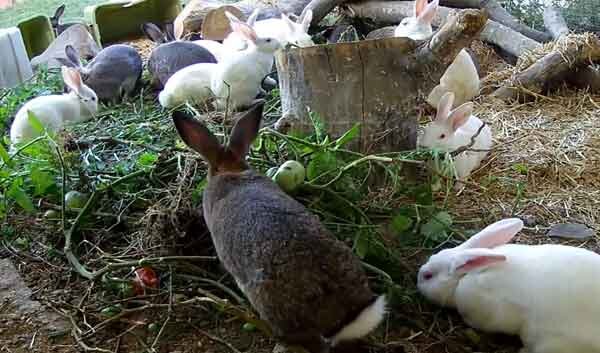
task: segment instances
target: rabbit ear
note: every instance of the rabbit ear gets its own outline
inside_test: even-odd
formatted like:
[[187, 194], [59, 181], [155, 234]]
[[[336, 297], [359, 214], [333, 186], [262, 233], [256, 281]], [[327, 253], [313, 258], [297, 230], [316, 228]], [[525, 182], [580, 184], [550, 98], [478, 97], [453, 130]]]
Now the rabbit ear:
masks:
[[435, 121], [445, 121], [449, 117], [451, 110], [455, 97], [454, 93], [448, 92], [443, 95], [438, 103], [437, 111]]
[[473, 109], [473, 102], [468, 102], [463, 104], [451, 112], [447, 120], [451, 123], [453, 131], [455, 131], [466, 123], [470, 117], [472, 113]]
[[427, 0], [416, 0], [414, 4], [414, 16], [416, 17], [420, 16], [424, 9], [427, 4]]
[[232, 131], [228, 148], [237, 158], [243, 160], [249, 151], [250, 146], [256, 137], [259, 131], [265, 100], [259, 100], [247, 111], [244, 114], [237, 122]]
[[235, 16], [226, 10], [225, 14], [230, 22], [230, 26], [233, 32], [235, 32], [239, 34], [246, 39], [256, 44], [257, 39], [257, 35], [253, 28], [249, 26], [245, 23], [241, 21]]
[[486, 248], [490, 249], [507, 243], [520, 231], [521, 231], [524, 225], [521, 219], [515, 218], [511, 218], [507, 219], [504, 219], [488, 226], [456, 248], [463, 249]]
[[66, 6], [65, 4], [61, 4], [56, 10], [52, 18], [53, 19], [57, 20], [64, 15], [65, 10]]
[[282, 13], [281, 15], [281, 19], [288, 27], [290, 31], [294, 32], [296, 28], [295, 25], [295, 24], [286, 14]]
[[454, 274], [462, 275], [474, 270], [478, 270], [503, 262], [507, 260], [506, 256], [487, 249], [469, 249], [460, 252], [455, 255], [452, 261], [451, 270]]
[[175, 111], [172, 116], [176, 129], [184, 142], [190, 147], [200, 154], [209, 165], [211, 167], [216, 167], [218, 163], [219, 157], [222, 153], [223, 149], [217, 138], [214, 136], [206, 126], [190, 116], [180, 111]]
[[71, 61], [72, 65], [71, 66], [77, 67], [81, 67], [82, 65], [81, 64], [80, 57], [77, 51], [73, 46], [69, 44], [65, 48], [65, 53], [69, 61]]
[[166, 38], [164, 34], [160, 28], [154, 24], [152, 23], [144, 23], [142, 26], [142, 30], [147, 37], [153, 42], [159, 44], [165, 43], [166, 42]]
[[309, 32], [308, 31], [312, 22], [313, 14], [313, 13], [312, 9], [307, 9], [302, 15], [300, 19], [303, 29], [305, 32]]
[[246, 21], [246, 25], [247, 24], [250, 26], [254, 26], [255, 23], [258, 16], [260, 12], [260, 8], [256, 8], [250, 15]]
[[431, 25], [431, 24], [436, 13], [438, 8], [439, 2], [439, 0], [434, 0], [429, 4], [427, 4], [423, 10], [417, 15], [417, 19], [422, 22]]
[[173, 23], [167, 23], [169, 24], [165, 24], [165, 34], [168, 41], [171, 42], [176, 40], [174, 33], [174, 27]]
[[64, 66], [63, 65], [61, 69], [64, 82], [70, 89], [80, 95], [82, 88], [82, 83], [81, 76], [78, 70]]

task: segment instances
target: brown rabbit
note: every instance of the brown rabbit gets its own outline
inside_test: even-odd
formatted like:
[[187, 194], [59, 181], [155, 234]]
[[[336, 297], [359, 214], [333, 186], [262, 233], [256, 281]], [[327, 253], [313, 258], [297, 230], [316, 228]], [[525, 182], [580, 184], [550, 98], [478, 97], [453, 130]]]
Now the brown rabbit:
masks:
[[367, 277], [359, 260], [345, 244], [334, 237], [308, 209], [281, 190], [271, 179], [252, 170], [245, 160], [251, 144], [258, 133], [265, 101], [258, 101], [237, 122], [231, 133], [229, 144], [223, 147], [217, 139], [204, 125], [180, 112], [174, 112], [173, 120], [180, 135], [187, 145], [199, 152], [209, 165], [208, 183], [203, 195], [204, 216], [219, 258], [258, 313], [271, 327], [276, 338], [284, 344], [303, 347], [312, 353], [325, 353], [340, 341], [355, 339], [364, 336], [374, 329], [384, 318], [386, 302], [384, 296], [376, 297], [369, 287]]

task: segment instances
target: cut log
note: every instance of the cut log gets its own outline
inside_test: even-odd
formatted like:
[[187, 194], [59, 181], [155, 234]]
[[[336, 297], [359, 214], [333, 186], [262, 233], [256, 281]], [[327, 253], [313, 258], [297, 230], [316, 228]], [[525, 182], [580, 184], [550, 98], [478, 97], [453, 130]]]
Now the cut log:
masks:
[[354, 147], [365, 153], [414, 149], [416, 141], [418, 106], [425, 101], [426, 96], [437, 83], [452, 60], [462, 48], [468, 46], [471, 40], [477, 37], [486, 21], [485, 13], [478, 10], [464, 10], [458, 16], [454, 16], [427, 42], [418, 43], [407, 38], [393, 38], [288, 49], [278, 52], [276, 56], [283, 112], [285, 124], [293, 132], [305, 133], [313, 131], [309, 113], [319, 115], [332, 136], [340, 136], [357, 122], [361, 122], [361, 134]]
[[[492, 20], [488, 20], [480, 35], [480, 40], [497, 46], [507, 53], [517, 58], [525, 52], [539, 48], [541, 44], [499, 23]], [[371, 19], [377, 23], [393, 23], [399, 21], [396, 19], [412, 16], [413, 11], [412, 2], [402, 1], [374, 1], [347, 5], [347, 8], [358, 17]], [[444, 7], [440, 7], [436, 15], [433, 20], [433, 25], [437, 27], [441, 25], [448, 16], [455, 14], [460, 10]], [[374, 39], [390, 37], [394, 36], [394, 30], [395, 26], [388, 26], [373, 31], [367, 35], [367, 39]]]
[[[191, 0], [174, 21], [175, 37], [181, 39], [193, 33], [201, 33], [202, 29], [202, 25], [205, 19], [211, 11], [218, 9], [225, 5], [233, 7], [240, 11], [244, 20], [257, 8], [261, 9], [260, 13], [258, 17], [259, 20], [278, 17], [283, 13], [296, 15], [300, 15], [304, 8], [309, 2], [309, 0], [279, 0], [276, 6], [267, 1], [263, 2], [254, 0], [244, 0], [230, 3], [224, 0]], [[215, 17], [220, 20], [220, 14]], [[219, 40], [224, 38], [214, 38], [212, 39]]]
[[575, 68], [581, 67], [591, 62], [600, 60], [600, 40], [596, 35], [589, 34], [574, 37], [564, 36], [560, 38], [561, 44], [557, 45], [555, 49], [521, 72], [515, 75], [509, 83], [495, 91], [493, 95], [499, 98], [508, 99], [528, 98], [543, 93], [559, 79], [566, 76], [569, 71]]

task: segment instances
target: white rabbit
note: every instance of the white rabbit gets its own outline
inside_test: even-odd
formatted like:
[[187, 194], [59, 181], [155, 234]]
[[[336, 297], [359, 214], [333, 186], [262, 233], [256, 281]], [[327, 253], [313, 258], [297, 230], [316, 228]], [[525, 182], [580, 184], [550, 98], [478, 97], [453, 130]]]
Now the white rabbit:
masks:
[[95, 116], [98, 110], [98, 98], [94, 91], [83, 83], [79, 71], [63, 66], [62, 71], [63, 80], [71, 92], [60, 95], [50, 95], [37, 97], [27, 102], [17, 113], [10, 130], [10, 137], [13, 144], [28, 141], [40, 135], [38, 131], [32, 127], [29, 121], [28, 112], [32, 112], [48, 132], [56, 132], [63, 128], [65, 125], [83, 122], [88, 120]]
[[[419, 140], [419, 145], [428, 148], [436, 148], [448, 152], [452, 152], [463, 146], [467, 146], [471, 142], [471, 138], [477, 133], [483, 123], [480, 119], [472, 115], [473, 106], [473, 102], [468, 102], [451, 111], [454, 98], [453, 92], [449, 92], [442, 97], [439, 103], [437, 113], [435, 119], [425, 127], [423, 135]], [[454, 159], [454, 164], [458, 181], [455, 186], [458, 189], [462, 188], [464, 180], [469, 176], [471, 172], [479, 166], [481, 162], [487, 155], [489, 151], [469, 151], [467, 150], [457, 155]], [[493, 144], [492, 137], [492, 133], [490, 128], [487, 124], [481, 130], [475, 139], [475, 142], [471, 148], [475, 150], [490, 150]]]
[[[282, 47], [292, 44], [302, 47], [314, 46], [314, 42], [308, 32], [313, 16], [312, 10], [308, 10], [297, 22], [292, 21], [286, 14], [281, 14], [281, 19], [273, 18], [257, 21], [256, 20], [260, 11], [257, 7], [249, 17], [245, 23], [254, 28], [258, 37], [269, 37], [277, 39], [281, 43]], [[222, 44], [230, 50], [239, 50], [247, 47], [247, 40], [234, 32], [225, 38]]]
[[530, 245], [506, 244], [524, 227], [521, 220], [513, 218], [500, 221], [490, 225], [458, 247], [444, 250], [432, 256], [421, 268], [418, 275], [418, 288], [424, 296], [442, 306], [455, 307], [468, 325], [486, 331], [520, 335], [524, 347], [520, 353], [600, 353], [600, 337], [598, 329], [600, 325], [600, 255], [581, 248], [558, 245]]
[[216, 64], [197, 64], [183, 69], [171, 77], [167, 82], [164, 89], [159, 96], [159, 100], [162, 106], [170, 108], [191, 100], [197, 103], [206, 100], [213, 94], [216, 98], [217, 108], [222, 109], [228, 106], [235, 109], [249, 105], [256, 97], [259, 91], [261, 82], [270, 71], [274, 53], [282, 45], [274, 38], [259, 38], [253, 28], [238, 19], [227, 11], [232, 30], [247, 40], [248, 45], [246, 49], [230, 53], [226, 59]]
[[[458, 106], [470, 100], [474, 97], [479, 94], [480, 84], [479, 76], [476, 68], [470, 55], [463, 49], [459, 53], [440, 79], [440, 84], [433, 89], [428, 96], [427, 101], [431, 106], [435, 107], [438, 105], [441, 98], [446, 92], [453, 92], [456, 98], [454, 107]], [[428, 4], [426, 0], [416, 0], [414, 9], [415, 15], [412, 17], [405, 17], [396, 28], [394, 34], [395, 37], [408, 37], [414, 40], [424, 40], [430, 37], [433, 33], [432, 22], [439, 5], [439, 0], [435, 0]]]
[[166, 108], [173, 108], [186, 102], [198, 104], [204, 103], [212, 96], [211, 85], [211, 79], [213, 74], [216, 70], [218, 64], [212, 63], [200, 63], [185, 67], [174, 74], [167, 80], [163, 89], [159, 94], [159, 103]]
[[217, 62], [222, 61], [226, 57], [228, 50], [223, 44], [217, 41], [211, 40], [198, 40], [191, 42], [202, 47], [206, 49], [216, 58]]

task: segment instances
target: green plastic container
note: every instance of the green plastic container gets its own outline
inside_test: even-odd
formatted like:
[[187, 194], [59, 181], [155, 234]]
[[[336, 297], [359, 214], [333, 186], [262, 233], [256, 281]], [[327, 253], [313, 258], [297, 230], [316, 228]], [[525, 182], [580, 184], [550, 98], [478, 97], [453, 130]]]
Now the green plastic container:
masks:
[[121, 3], [108, 3], [99, 5], [87, 6], [84, 11], [86, 21], [92, 24], [95, 38], [99, 39], [100, 43], [104, 45], [140, 36], [142, 33], [140, 28], [143, 23], [152, 22], [159, 24], [173, 21], [182, 10], [180, 0], [148, 0], [130, 7], [122, 7], [130, 1], [125, 0]]
[[54, 40], [55, 36], [50, 20], [47, 16], [39, 15], [20, 22], [17, 26], [20, 29], [29, 59], [30, 59], [43, 53]]

